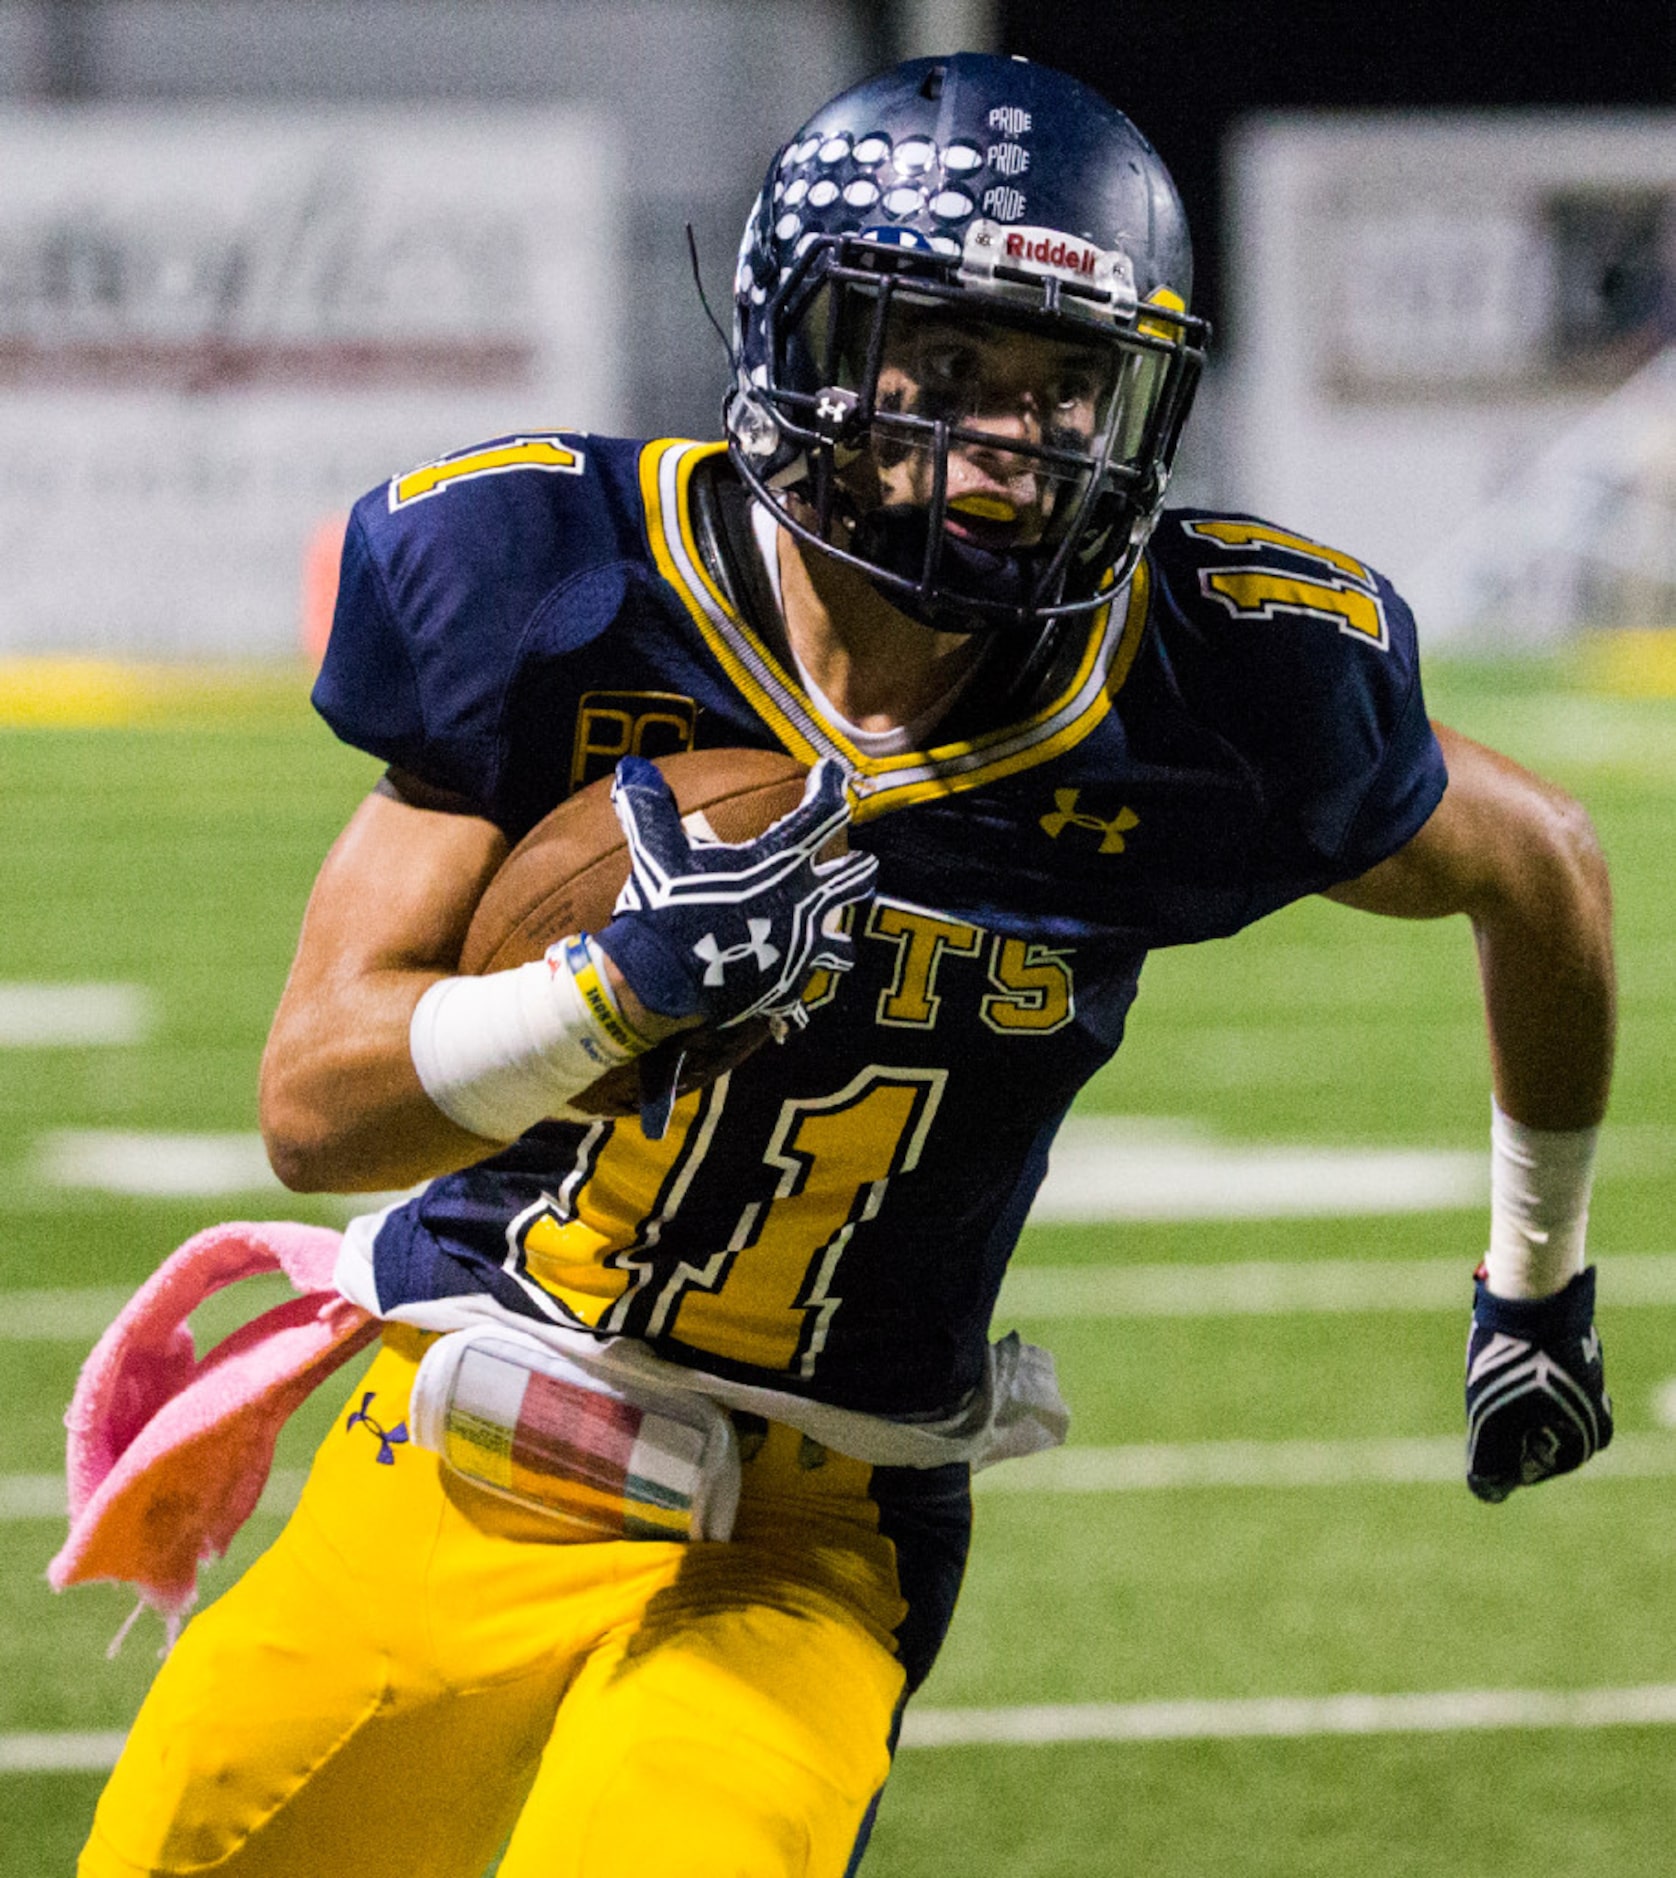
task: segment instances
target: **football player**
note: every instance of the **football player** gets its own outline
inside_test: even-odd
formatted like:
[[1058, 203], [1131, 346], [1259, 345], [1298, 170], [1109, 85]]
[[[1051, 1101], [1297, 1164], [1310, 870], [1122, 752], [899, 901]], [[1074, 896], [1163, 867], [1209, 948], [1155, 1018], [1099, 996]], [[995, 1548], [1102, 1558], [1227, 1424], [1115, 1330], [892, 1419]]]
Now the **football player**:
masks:
[[[1147, 951], [1222, 936], [1307, 893], [1397, 918], [1470, 917], [1480, 956], [1495, 1075], [1493, 1231], [1470, 1334], [1468, 1484], [1491, 1500], [1580, 1464], [1611, 1436], [1582, 1237], [1613, 1036], [1607, 884], [1587, 818], [1560, 791], [1426, 718], [1409, 609], [1354, 555], [1267, 520], [1162, 507], [1205, 346], [1181, 205], [1158, 155], [1123, 115], [1074, 80], [1024, 62], [965, 55], [906, 63], [831, 101], [775, 155], [739, 254], [725, 444], [526, 432], [396, 476], [355, 508], [317, 704], [337, 733], [390, 765], [323, 865], [262, 1068], [262, 1118], [275, 1168], [297, 1189], [423, 1188], [346, 1234], [338, 1283], [386, 1323], [381, 1354], [321, 1449], [300, 1506], [274, 1547], [189, 1629], [158, 1677], [102, 1802], [81, 1871], [474, 1877], [510, 1832], [502, 1874], [844, 1874], [863, 1846], [902, 1710], [947, 1627], [966, 1552], [970, 1466], [1055, 1439], [1063, 1412], [1040, 1353], [985, 1338], [1006, 1262], [1076, 1090], [1117, 1050]], [[570, 792], [610, 774], [634, 865], [615, 916], [530, 966], [468, 979], [455, 971], [472, 909], [511, 845]], [[649, 756], [684, 747], [784, 750], [811, 768], [804, 806], [743, 848], [715, 848], [686, 831]], [[780, 1038], [696, 1087], [678, 1088], [657, 1045], [759, 1021]], [[574, 1102], [604, 1065], [649, 1060], [643, 1115], [609, 1120]], [[847, 817], [848, 856], [818, 858]]]

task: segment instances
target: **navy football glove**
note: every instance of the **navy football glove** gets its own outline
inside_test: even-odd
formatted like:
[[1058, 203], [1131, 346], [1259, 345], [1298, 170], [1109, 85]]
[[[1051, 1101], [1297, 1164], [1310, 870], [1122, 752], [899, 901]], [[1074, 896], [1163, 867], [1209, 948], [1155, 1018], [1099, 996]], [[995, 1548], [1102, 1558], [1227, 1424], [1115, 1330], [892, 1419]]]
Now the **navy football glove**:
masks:
[[1501, 1502], [1514, 1490], [1574, 1470], [1610, 1443], [1614, 1431], [1611, 1404], [1604, 1387], [1601, 1343], [1594, 1326], [1595, 1270], [1590, 1266], [1551, 1298], [1514, 1300], [1496, 1297], [1479, 1277], [1467, 1353], [1467, 1485], [1481, 1501]]
[[826, 930], [829, 915], [872, 894], [876, 858], [856, 851], [822, 863], [816, 856], [850, 818], [843, 766], [824, 758], [810, 773], [801, 804], [752, 841], [736, 845], [692, 843], [668, 786], [652, 762], [628, 756], [617, 767], [611, 798], [628, 840], [632, 869], [610, 922], [595, 936], [644, 1006], [666, 1017], [697, 1017], [715, 1028], [728, 1028], [755, 1017], [801, 1021], [803, 991], [815, 970], [847, 971], [853, 963], [853, 942], [845, 933]]

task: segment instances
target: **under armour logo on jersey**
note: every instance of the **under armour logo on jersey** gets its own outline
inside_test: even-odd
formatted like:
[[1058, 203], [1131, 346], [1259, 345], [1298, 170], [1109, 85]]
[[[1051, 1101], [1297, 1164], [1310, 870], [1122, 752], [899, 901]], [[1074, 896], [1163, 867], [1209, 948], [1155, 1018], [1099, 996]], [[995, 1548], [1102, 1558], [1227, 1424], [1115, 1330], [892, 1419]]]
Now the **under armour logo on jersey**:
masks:
[[713, 932], [704, 934], [693, 946], [693, 953], [706, 963], [702, 982], [709, 987], [723, 985], [727, 965], [748, 958], [754, 958], [760, 973], [765, 973], [780, 958], [780, 951], [767, 940], [773, 923], [767, 918], [752, 918], [748, 920], [749, 941], [734, 947], [722, 948]]
[[345, 1423], [345, 1432], [359, 1424], [365, 1425], [380, 1443], [376, 1459], [378, 1464], [393, 1465], [395, 1460], [394, 1447], [408, 1443], [409, 1436], [405, 1420], [386, 1430], [368, 1411], [377, 1391], [367, 1391], [363, 1396], [360, 1408], [350, 1414]]
[[1098, 833], [1102, 836], [1098, 851], [1102, 854], [1122, 853], [1125, 849], [1124, 833], [1138, 824], [1139, 817], [1128, 807], [1121, 808], [1115, 817], [1109, 819], [1077, 810], [1081, 791], [1077, 788], [1061, 788], [1055, 791], [1055, 809], [1040, 818], [1040, 826], [1051, 837], [1057, 839], [1067, 827], [1074, 826]]

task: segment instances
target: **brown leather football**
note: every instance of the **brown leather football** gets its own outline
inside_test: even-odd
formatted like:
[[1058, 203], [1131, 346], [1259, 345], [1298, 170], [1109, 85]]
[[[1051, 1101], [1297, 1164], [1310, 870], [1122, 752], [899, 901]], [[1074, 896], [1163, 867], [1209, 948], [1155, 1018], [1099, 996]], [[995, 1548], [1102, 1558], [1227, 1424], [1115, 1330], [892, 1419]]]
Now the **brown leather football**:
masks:
[[[462, 949], [459, 970], [468, 975], [509, 968], [541, 958], [552, 943], [581, 931], [596, 931], [607, 922], [630, 869], [626, 841], [610, 800], [609, 776], [568, 797], [522, 838], [490, 881], [473, 916]], [[698, 830], [728, 843], [750, 840], [799, 804], [807, 769], [785, 753], [734, 748], [693, 751], [656, 759], [684, 817], [703, 816]], [[701, 1027], [680, 1035], [687, 1054], [677, 1084], [681, 1093], [708, 1082], [758, 1048], [770, 1035], [767, 1023], [759, 1018], [720, 1032]], [[631, 1062], [607, 1073], [570, 1101], [574, 1107], [593, 1114], [627, 1116], [639, 1108], [639, 1073]]]

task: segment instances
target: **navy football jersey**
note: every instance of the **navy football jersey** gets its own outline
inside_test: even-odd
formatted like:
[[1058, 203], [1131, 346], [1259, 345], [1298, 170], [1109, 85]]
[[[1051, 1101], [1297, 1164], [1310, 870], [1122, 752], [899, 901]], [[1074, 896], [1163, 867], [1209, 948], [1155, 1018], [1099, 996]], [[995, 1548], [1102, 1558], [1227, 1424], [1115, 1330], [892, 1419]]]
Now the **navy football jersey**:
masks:
[[525, 1315], [642, 1338], [667, 1358], [865, 1410], [902, 1416], [947, 1411], [979, 1380], [993, 1301], [1061, 1120], [1079, 1088], [1118, 1047], [1147, 950], [1227, 935], [1289, 901], [1361, 874], [1415, 834], [1442, 796], [1445, 768], [1424, 711], [1411, 615], [1387, 581], [1347, 554], [1246, 516], [1169, 511], [1130, 584], [1103, 610], [1063, 625], [1047, 676], [1023, 699], [979, 675], [925, 751], [869, 760], [813, 704], [767, 636], [735, 604], [701, 542], [693, 479], [727, 475], [720, 445], [609, 440], [567, 433], [506, 439], [395, 479], [357, 504], [347, 537], [338, 610], [315, 701], [338, 735], [468, 803], [515, 840], [570, 792], [608, 773], [623, 753], [748, 746], [845, 760], [860, 798], [850, 839], [879, 857], [877, 897], [855, 914], [856, 969], [811, 987], [809, 1027], [679, 1102], [665, 1139], [648, 1143], [635, 1121], [543, 1124], [484, 1164], [438, 1179], [384, 1221], [373, 1254], [383, 1307], [478, 1291]]

